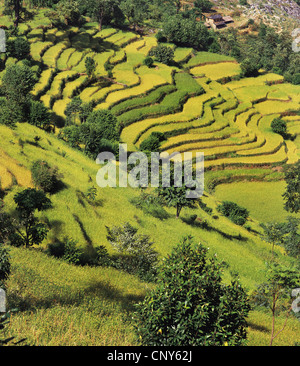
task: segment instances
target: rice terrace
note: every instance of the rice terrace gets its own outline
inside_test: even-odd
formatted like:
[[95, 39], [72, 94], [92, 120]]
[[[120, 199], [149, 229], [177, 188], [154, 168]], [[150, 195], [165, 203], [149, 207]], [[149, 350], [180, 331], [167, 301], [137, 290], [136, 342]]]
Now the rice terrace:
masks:
[[[0, 54], [0, 286], [6, 293], [6, 310], [0, 319], [0, 345], [65, 346], [213, 346], [300, 346], [299, 304], [300, 268], [300, 53], [293, 52], [291, 30], [299, 27], [300, 19], [287, 12], [281, 26], [271, 21], [280, 9], [275, 0], [267, 22], [262, 14], [253, 16], [254, 1], [59, 0], [0, 0], [0, 27], [6, 33], [6, 50]], [[98, 187], [96, 178], [99, 167], [95, 160], [102, 151], [112, 152], [118, 158], [119, 144], [127, 144], [128, 152], [142, 151], [150, 158], [151, 153], [204, 152], [204, 192], [200, 199], [184, 199], [186, 186], [164, 188]], [[222, 14], [234, 20], [224, 28], [212, 29], [204, 22], [210, 13]], [[299, 8], [299, 1], [290, 1], [293, 10]]]

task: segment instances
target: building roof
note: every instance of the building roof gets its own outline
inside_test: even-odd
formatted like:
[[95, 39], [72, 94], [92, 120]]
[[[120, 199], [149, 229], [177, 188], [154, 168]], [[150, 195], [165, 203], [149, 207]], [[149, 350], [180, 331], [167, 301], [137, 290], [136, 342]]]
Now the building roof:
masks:
[[222, 15], [220, 14], [210, 14], [212, 15], [208, 15], [207, 18], [210, 19], [216, 20], [217, 19], [223, 19]]
[[234, 21], [232, 17], [228, 16], [223, 16], [223, 20], [226, 22], [233, 22]]

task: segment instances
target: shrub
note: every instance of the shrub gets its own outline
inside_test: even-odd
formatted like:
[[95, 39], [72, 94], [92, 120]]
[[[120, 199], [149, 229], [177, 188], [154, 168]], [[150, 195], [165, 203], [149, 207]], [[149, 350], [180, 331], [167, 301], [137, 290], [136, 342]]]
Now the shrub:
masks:
[[271, 125], [272, 131], [275, 133], [279, 134], [283, 137], [285, 138], [287, 135], [287, 122], [280, 118], [276, 118], [272, 121]]
[[186, 237], [182, 241], [163, 262], [159, 268], [157, 286], [142, 302], [137, 305], [137, 310], [134, 317], [136, 330], [142, 346], [198, 346], [241, 345], [245, 339], [247, 326], [246, 319], [250, 308], [246, 294], [238, 281], [234, 279], [229, 286], [224, 284], [221, 275], [221, 264], [217, 263], [216, 258], [207, 255], [207, 249], [200, 244], [194, 245], [190, 237]]
[[139, 231], [127, 222], [120, 226], [115, 226], [111, 228], [106, 227], [108, 233], [107, 238], [110, 243], [117, 251], [121, 255], [115, 259], [115, 263], [118, 268], [137, 275], [144, 280], [151, 280], [155, 274], [158, 254], [153, 248], [153, 242], [151, 242], [149, 236], [145, 235], [141, 235], [136, 232]]
[[50, 123], [50, 114], [48, 110], [42, 102], [38, 101], [30, 101], [29, 113], [28, 122], [33, 125], [42, 128], [46, 129], [45, 128], [49, 127]]
[[297, 74], [294, 74], [292, 79], [292, 83], [296, 85], [300, 85], [300, 73], [295, 73]]
[[58, 183], [58, 168], [56, 167], [53, 168], [49, 166], [47, 162], [42, 160], [36, 160], [38, 161], [34, 161], [31, 168], [32, 178], [35, 185], [37, 187], [45, 192], [54, 192], [57, 187]]
[[30, 43], [27, 39], [20, 37], [15, 38], [17, 39], [12, 40], [8, 40], [7, 45], [7, 50], [8, 52], [10, 57], [13, 57], [18, 59], [19, 60], [26, 58], [29, 55], [30, 51]]
[[5, 281], [7, 280], [10, 273], [11, 266], [10, 263], [10, 257], [7, 249], [1, 242], [0, 245], [0, 288], [5, 288]]
[[238, 225], [244, 225], [249, 215], [249, 211], [245, 208], [241, 207], [235, 203], [233, 202], [228, 201], [224, 201], [219, 205], [217, 206], [217, 210], [225, 216], [227, 217], [233, 222]]
[[151, 49], [149, 53], [149, 56], [154, 56], [157, 61], [163, 63], [167, 65], [169, 65], [173, 62], [174, 56], [174, 52], [172, 48], [161, 44], [159, 44], [159, 45]]
[[148, 68], [151, 68], [153, 65], [154, 61], [152, 57], [149, 56], [145, 58], [143, 62]]
[[79, 264], [80, 262], [81, 255], [82, 253], [80, 249], [77, 245], [77, 241], [71, 238], [67, 237], [65, 237], [64, 240], [64, 253], [62, 257], [63, 259], [64, 260], [72, 264]]

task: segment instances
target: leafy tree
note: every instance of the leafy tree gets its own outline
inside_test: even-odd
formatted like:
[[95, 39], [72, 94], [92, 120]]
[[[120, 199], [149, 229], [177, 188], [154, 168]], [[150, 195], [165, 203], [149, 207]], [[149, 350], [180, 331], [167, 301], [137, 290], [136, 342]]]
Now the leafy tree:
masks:
[[29, 111], [28, 122], [33, 125], [37, 127], [39, 127], [45, 129], [49, 128], [50, 124], [51, 116], [49, 111], [45, 105], [41, 102], [39, 101], [35, 101], [31, 100], [30, 103], [29, 107]]
[[4, 10], [4, 14], [13, 15], [14, 15], [14, 26], [17, 28], [21, 19], [21, 14], [24, 10], [23, 5], [22, 7], [23, 2], [20, 0], [5, 0], [4, 5], [5, 6]]
[[94, 126], [97, 131], [101, 136], [101, 138], [105, 138], [105, 139], [113, 141], [119, 139], [119, 133], [118, 128], [119, 128], [117, 119], [110, 111], [106, 110], [99, 110], [91, 113], [88, 117], [86, 121], [87, 122], [81, 125], [84, 126]]
[[29, 94], [35, 83], [35, 74], [29, 66], [22, 64], [17, 64], [15, 65], [8, 66], [2, 79], [2, 88], [6, 97], [7, 101], [7, 107], [12, 111], [12, 115], [20, 122], [26, 120], [27, 111], [30, 98], [30, 94]]
[[141, 235], [137, 233], [138, 229], [134, 227], [127, 222], [126, 221], [123, 225], [110, 228], [106, 226], [107, 232], [107, 238], [110, 243], [121, 255], [118, 262], [118, 267], [131, 273], [135, 273], [144, 279], [151, 279], [154, 274], [155, 274], [158, 256], [158, 253], [154, 250], [153, 245], [148, 235]]
[[14, 126], [15, 128], [15, 123], [17, 120], [17, 116], [10, 108], [6, 99], [7, 98], [0, 97], [0, 124], [3, 124], [13, 128]]
[[157, 285], [145, 299], [137, 305], [137, 309], [134, 317], [135, 321], [135, 326], [141, 345], [146, 346], [198, 346], [241, 345], [246, 338], [246, 330], [247, 326], [246, 319], [250, 308], [247, 295], [237, 279], [232, 280], [231, 284], [227, 285], [222, 281], [221, 264], [217, 262], [215, 257], [207, 255], [208, 251], [202, 244], [195, 245], [190, 237], [186, 237], [174, 248], [169, 256], [164, 259], [158, 270], [158, 276]]
[[144, 20], [147, 19], [148, 13], [148, 1], [144, 0], [123, 0], [120, 5], [120, 8], [127, 19], [130, 25], [134, 26], [134, 30], [137, 30], [137, 27], [143, 24]]
[[245, 77], [251, 77], [256, 76], [258, 75], [258, 71], [260, 68], [260, 64], [258, 63], [257, 62], [256, 58], [251, 57], [247, 57], [242, 61], [240, 67], [241, 65], [242, 75]]
[[[288, 317], [291, 313], [292, 307], [290, 302], [292, 289], [299, 287], [300, 276], [298, 271], [283, 266], [273, 262], [267, 266], [266, 281], [258, 286], [253, 295], [254, 304], [266, 306], [271, 310], [272, 320], [270, 342], [270, 346], [272, 346], [274, 340], [285, 328]], [[276, 318], [280, 310], [286, 312], [286, 319], [282, 328], [277, 331], [275, 328]]]
[[18, 37], [14, 39], [8, 39], [7, 44], [7, 52], [10, 57], [12, 57], [16, 58], [20, 60], [27, 58], [30, 53], [30, 43], [26, 38], [20, 37]]
[[94, 59], [90, 57], [86, 57], [85, 62], [86, 73], [87, 73], [90, 78], [94, 76], [95, 70], [96, 68], [95, 61]]
[[162, 199], [165, 204], [171, 207], [175, 207], [176, 209], [176, 218], [179, 218], [181, 212], [183, 208], [195, 208], [195, 203], [198, 201], [195, 199], [186, 197], [186, 194], [189, 189], [184, 183], [182, 187], [169, 186], [171, 187], [162, 187], [162, 186], [158, 188], [158, 197]]
[[68, 103], [65, 109], [66, 121], [66, 125], [75, 124], [80, 121], [79, 115], [80, 115], [82, 105], [82, 101], [80, 97], [79, 96], [75, 96], [77, 97], [72, 98], [71, 102]]
[[108, 18], [112, 19], [113, 17], [112, 12], [113, 14], [114, 9], [117, 5], [115, 0], [94, 0], [89, 2], [90, 7], [89, 12], [94, 19], [98, 22], [99, 26], [99, 30], [101, 30], [103, 25], [104, 19]]
[[75, 0], [60, 0], [58, 4], [57, 3], [56, 11], [60, 19], [67, 25], [75, 25], [79, 23], [81, 18], [81, 15], [79, 11], [78, 2]]
[[224, 201], [219, 205], [217, 206], [217, 210], [236, 224], [239, 225], [244, 225], [249, 215], [249, 211], [245, 208], [241, 207], [235, 203], [230, 201]]
[[152, 57], [148, 56], [143, 60], [143, 63], [149, 68], [151, 68], [153, 65], [154, 61]]
[[285, 203], [285, 210], [292, 213], [296, 213], [300, 211], [300, 161], [297, 162], [297, 163], [293, 165], [286, 168], [285, 171], [286, 190], [283, 196]]
[[211, 1], [207, 0], [195, 0], [194, 3], [194, 8], [197, 12], [201, 13], [204, 12], [209, 12], [214, 5]]
[[5, 283], [8, 278], [11, 271], [11, 267], [10, 258], [8, 250], [3, 244], [4, 243], [0, 243], [0, 288], [5, 289]]
[[172, 48], [161, 44], [160, 44], [155, 47], [152, 48], [149, 53], [149, 56], [154, 56], [155, 60], [164, 64], [169, 65], [173, 62], [174, 56], [174, 52]]
[[45, 192], [54, 192], [58, 185], [59, 180], [58, 179], [59, 176], [57, 167], [52, 168], [49, 165], [46, 161], [41, 160], [37, 160], [32, 163], [31, 169], [32, 177], [34, 183], [37, 188], [42, 190]]
[[209, 32], [204, 24], [195, 20], [194, 18], [190, 18], [186, 19], [179, 15], [174, 15], [176, 16], [171, 16], [166, 19], [163, 24], [163, 33], [166, 38], [168, 42], [172, 42], [179, 46], [193, 47], [198, 50], [207, 50], [216, 37], [214, 34]]
[[284, 138], [288, 137], [287, 136], [287, 122], [280, 118], [276, 118], [272, 121], [271, 125], [272, 131], [275, 133], [279, 134]]
[[28, 188], [18, 193], [14, 196], [14, 200], [17, 205], [17, 215], [18, 225], [16, 225], [16, 231], [13, 244], [16, 246], [22, 246], [29, 247], [36, 244], [37, 245], [39, 244], [46, 238], [48, 230], [45, 224], [39, 221], [34, 215], [35, 210], [41, 211], [45, 210], [51, 207], [51, 201], [46, 196], [44, 192], [32, 188]]

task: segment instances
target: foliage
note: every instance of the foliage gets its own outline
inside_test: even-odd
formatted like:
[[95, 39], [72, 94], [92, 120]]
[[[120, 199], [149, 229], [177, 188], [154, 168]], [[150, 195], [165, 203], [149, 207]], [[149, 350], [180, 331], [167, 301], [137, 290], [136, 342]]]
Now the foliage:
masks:
[[26, 117], [26, 113], [30, 97], [29, 94], [35, 82], [35, 77], [34, 73], [30, 67], [26, 65], [22, 64], [15, 64], [7, 67], [4, 75], [2, 79], [2, 88], [7, 99], [7, 106], [12, 112], [12, 113], [16, 118], [18, 122], [24, 121]]
[[153, 65], [154, 61], [152, 57], [148, 56], [143, 60], [143, 63], [149, 68], [151, 68]]
[[137, 306], [135, 317], [136, 322], [135, 326], [141, 345], [148, 346], [184, 346], [225, 345], [241, 345], [246, 337], [246, 318], [250, 308], [245, 291], [236, 279], [229, 285], [222, 284], [221, 265], [215, 258], [207, 255], [208, 250], [200, 244], [194, 245], [190, 237], [185, 237], [172, 251], [159, 268], [157, 287]]
[[46, 197], [45, 193], [32, 188], [28, 188], [14, 195], [14, 200], [17, 205], [16, 212], [17, 210], [17, 222], [15, 226], [15, 232], [13, 236], [13, 240], [10, 242], [15, 246], [22, 246], [29, 247], [36, 244], [36, 245], [40, 244], [46, 238], [48, 231], [46, 225], [38, 220], [34, 215], [35, 210], [41, 211], [45, 210], [51, 207], [51, 203], [50, 199]]
[[244, 225], [249, 215], [249, 211], [245, 208], [241, 207], [235, 203], [230, 201], [223, 201], [222, 203], [217, 206], [217, 210], [236, 224], [239, 225]]
[[136, 274], [143, 279], [151, 280], [154, 274], [155, 274], [158, 257], [158, 253], [153, 248], [154, 243], [150, 241], [150, 237], [147, 235], [142, 235], [137, 233], [138, 230], [126, 221], [123, 225], [110, 228], [106, 226], [107, 232], [107, 238], [113, 248], [117, 250], [121, 255], [116, 262], [118, 268]]
[[7, 44], [7, 51], [9, 56], [12, 57], [17, 58], [19, 61], [28, 57], [30, 52], [30, 45], [29, 41], [25, 38], [21, 37], [18, 37], [14, 39], [8, 39]]
[[29, 111], [28, 122], [33, 125], [37, 127], [39, 127], [45, 129], [49, 128], [51, 117], [49, 110], [48, 110], [42, 102], [38, 101], [32, 101], [34, 100], [30, 101]]
[[285, 172], [286, 190], [283, 196], [285, 203], [285, 208], [288, 212], [295, 213], [299, 212], [300, 210], [300, 161], [297, 162], [297, 163], [291, 166], [287, 167], [286, 166]]
[[4, 243], [0, 243], [0, 288], [5, 288], [5, 283], [9, 276], [11, 271], [11, 267], [9, 251], [8, 250], [3, 244]]
[[77, 241], [71, 238], [67, 237], [65, 237], [64, 240], [64, 252], [62, 258], [69, 263], [74, 264], [78, 264], [80, 261], [81, 254], [81, 250], [78, 248]]
[[91, 77], [94, 75], [96, 67], [95, 61], [94, 59], [90, 57], [86, 57], [85, 60], [85, 64], [86, 72], [90, 78]]
[[174, 56], [174, 52], [172, 48], [161, 44], [159, 44], [159, 45], [151, 49], [149, 53], [149, 56], [153, 56], [154, 57], [156, 61], [169, 65], [173, 62]]
[[284, 330], [286, 322], [282, 328], [277, 332], [275, 334], [275, 319], [279, 312], [287, 311], [286, 320], [290, 314], [291, 310], [290, 298], [291, 300], [291, 291], [299, 286], [300, 276], [297, 270], [291, 269], [273, 262], [268, 265], [266, 276], [266, 281], [258, 286], [257, 290], [252, 295], [255, 304], [268, 307], [271, 311], [272, 315], [272, 326], [270, 342], [270, 347], [272, 344], [274, 339]]
[[271, 125], [272, 131], [279, 134], [284, 138], [287, 136], [287, 122], [280, 118], [276, 118], [272, 121]]
[[32, 177], [34, 183], [37, 188], [42, 190], [45, 192], [53, 192], [57, 189], [59, 181], [58, 167], [50, 167], [48, 163], [45, 161], [41, 160], [37, 160], [32, 163], [31, 169]]
[[175, 16], [168, 17], [163, 24], [163, 34], [166, 38], [168, 42], [172, 42], [179, 46], [189, 47], [193, 47], [197, 50], [208, 50], [209, 46], [211, 45], [215, 38], [214, 34], [209, 32], [204, 24], [195, 20], [195, 18], [190, 18], [186, 19], [180, 15], [173, 15]]

